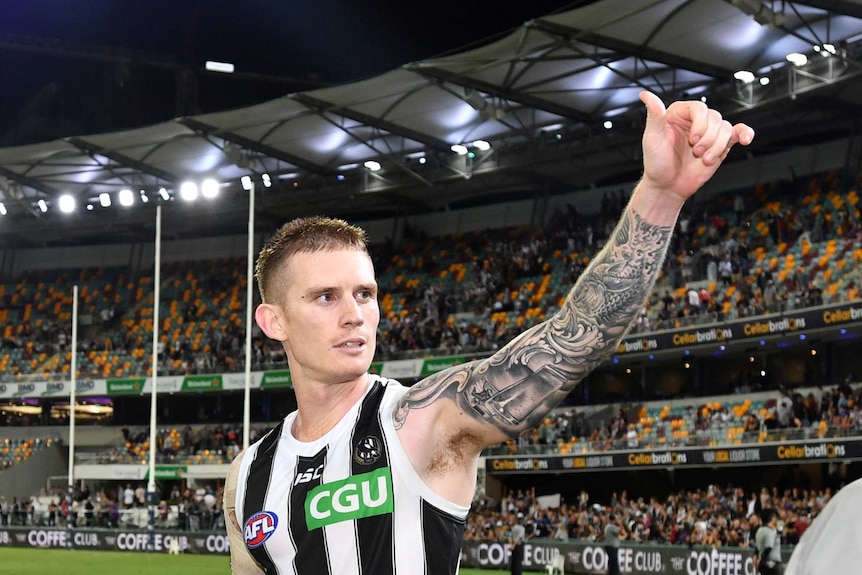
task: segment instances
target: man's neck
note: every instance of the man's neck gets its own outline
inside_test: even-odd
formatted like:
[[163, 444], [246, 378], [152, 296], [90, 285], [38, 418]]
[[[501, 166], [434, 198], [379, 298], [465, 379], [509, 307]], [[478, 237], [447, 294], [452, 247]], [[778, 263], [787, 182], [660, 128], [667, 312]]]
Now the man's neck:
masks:
[[298, 413], [291, 430], [292, 435], [299, 441], [308, 442], [316, 440], [332, 430], [341, 419], [363, 396], [367, 388], [368, 378], [367, 374], [355, 380], [338, 384], [305, 384], [294, 382], [297, 399]]

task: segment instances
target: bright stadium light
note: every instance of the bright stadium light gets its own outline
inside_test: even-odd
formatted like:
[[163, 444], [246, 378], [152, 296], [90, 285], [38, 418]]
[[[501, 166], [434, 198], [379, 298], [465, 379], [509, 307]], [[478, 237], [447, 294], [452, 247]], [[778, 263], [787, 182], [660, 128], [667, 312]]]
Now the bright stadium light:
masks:
[[2, 202], [0, 202], [0, 215], [5, 216], [7, 213], [7, 209], [4, 203]]
[[455, 144], [450, 147], [451, 151], [459, 155], [465, 155], [469, 152], [468, 151], [467, 147], [461, 144]]
[[107, 192], [103, 192], [99, 194], [99, 202], [102, 208], [111, 207], [112, 203], [110, 194], [106, 193]]
[[241, 180], [242, 188], [246, 191], [251, 191], [253, 188], [253, 184], [252, 180], [250, 176], [246, 175], [241, 178]]
[[134, 195], [130, 189], [122, 189], [119, 193], [119, 204], [125, 207], [131, 207], [134, 203]]
[[199, 191], [198, 187], [195, 183], [190, 181], [186, 181], [181, 184], [180, 189], [180, 195], [183, 200], [190, 201], [194, 201], [198, 196]]
[[793, 53], [787, 54], [786, 58], [788, 62], [798, 67], [801, 67], [806, 65], [808, 61], [807, 55], [796, 52]]
[[381, 164], [378, 162], [374, 160], [369, 160], [364, 162], [364, 165], [368, 170], [373, 171], [379, 171], [381, 168]]
[[69, 194], [63, 194], [59, 199], [59, 209], [64, 213], [70, 213], [74, 211], [76, 206], [76, 202], [74, 197]]
[[473, 146], [477, 149], [481, 151], [488, 151], [491, 147], [490, 143], [485, 140], [476, 140], [473, 142]]
[[48, 209], [47, 205], [44, 199], [39, 199], [37, 203], [38, 208], [39, 208], [42, 213], [46, 213]]
[[271, 176], [267, 173], [263, 173], [265, 174], [262, 174], [262, 182], [264, 186], [264, 187], [268, 188], [272, 186]]
[[745, 84], [749, 84], [755, 81], [755, 75], [750, 71], [744, 70], [740, 70], [734, 73], [734, 78], [739, 81]]
[[159, 195], [163, 201], [166, 201], [170, 199], [170, 196], [166, 188], [162, 187], [158, 190]]
[[219, 185], [217, 181], [212, 178], [208, 178], [203, 181], [201, 185], [201, 193], [204, 198], [210, 199], [214, 198], [218, 195], [219, 189]]
[[210, 71], [229, 74], [234, 72], [235, 68], [234, 64], [226, 62], [214, 61], [205, 61], [205, 69]]

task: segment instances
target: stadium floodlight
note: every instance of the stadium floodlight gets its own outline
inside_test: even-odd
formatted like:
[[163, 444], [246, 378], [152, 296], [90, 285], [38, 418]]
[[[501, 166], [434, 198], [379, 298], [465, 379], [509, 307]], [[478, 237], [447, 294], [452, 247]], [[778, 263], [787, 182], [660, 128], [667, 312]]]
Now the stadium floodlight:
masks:
[[613, 122], [610, 120], [605, 120], [603, 123], [603, 125], [604, 129], [609, 130], [611, 130], [613, 127]]
[[148, 203], [149, 199], [149, 198], [145, 190], [141, 189], [143, 190], [140, 190], [141, 201], [144, 203]]
[[4, 216], [7, 215], [7, 209], [4, 203], [2, 202], [0, 202], [0, 215]]
[[264, 187], [268, 188], [272, 186], [272, 181], [270, 176], [268, 173], [264, 173], [263, 175], [262, 173], [262, 180]]
[[126, 207], [131, 207], [134, 203], [134, 195], [130, 189], [122, 189], [119, 193], [118, 197], [120, 205]]
[[42, 213], [46, 213], [48, 209], [48, 207], [44, 199], [39, 199], [37, 203], [38, 208], [39, 208]]
[[106, 193], [107, 192], [103, 192], [99, 194], [99, 202], [101, 206], [105, 208], [110, 207], [112, 203], [110, 194]]
[[374, 160], [369, 160], [364, 162], [364, 165], [368, 170], [373, 171], [379, 171], [381, 168], [381, 164], [378, 162]]
[[753, 83], [755, 79], [755, 75], [750, 71], [744, 70], [740, 70], [734, 73], [734, 78], [739, 81], [745, 84]]
[[59, 209], [64, 213], [70, 213], [74, 211], [76, 206], [76, 202], [74, 197], [69, 194], [63, 194], [59, 199]]
[[799, 67], [805, 66], [809, 60], [805, 54], [794, 52], [786, 55], [786, 60], [792, 64]]
[[166, 188], [162, 187], [158, 190], [159, 195], [163, 201], [167, 201], [171, 198]]
[[459, 155], [467, 155], [468, 151], [467, 147], [461, 144], [453, 144], [450, 148], [452, 152], [453, 152]]
[[814, 45], [813, 48], [814, 51], [820, 53], [821, 56], [825, 57], [829, 57], [837, 54], [837, 49], [833, 44], [829, 43], [825, 43], [822, 45]]
[[246, 191], [251, 191], [253, 188], [253, 184], [252, 179], [250, 176], [246, 175], [241, 178], [241, 180], [242, 188]]
[[198, 196], [199, 191], [196, 183], [190, 181], [186, 181], [181, 184], [180, 189], [180, 195], [183, 200], [190, 201], [194, 201]]
[[201, 187], [201, 193], [204, 198], [210, 199], [214, 198], [218, 195], [219, 189], [219, 183], [215, 179], [211, 178], [207, 178], [202, 182]]
[[209, 71], [231, 74], [235, 71], [235, 67], [232, 63], [216, 61], [205, 61], [205, 69]]
[[473, 142], [473, 147], [481, 151], [488, 151], [491, 147], [490, 143], [485, 140], [478, 139]]

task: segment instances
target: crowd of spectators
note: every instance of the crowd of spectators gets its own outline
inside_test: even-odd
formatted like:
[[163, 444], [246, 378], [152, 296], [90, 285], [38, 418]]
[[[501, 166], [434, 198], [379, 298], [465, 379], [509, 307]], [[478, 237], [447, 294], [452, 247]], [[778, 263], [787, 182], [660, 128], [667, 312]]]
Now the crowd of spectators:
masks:
[[778, 515], [778, 528], [783, 544], [794, 545], [833, 496], [831, 488], [816, 489], [764, 487], [759, 490], [746, 490], [737, 486], [710, 485], [701, 489], [675, 491], [666, 497], [630, 497], [625, 490], [613, 494], [607, 501], [594, 502], [586, 491], [557, 498], [559, 503], [542, 504], [543, 497], [536, 497], [535, 489], [511, 491], [500, 502], [487, 496], [474, 502], [468, 516], [465, 539], [506, 541], [513, 526], [519, 522], [526, 527], [527, 537], [559, 540], [602, 541], [607, 524], [613, 515], [622, 519], [621, 539], [632, 542], [657, 544], [700, 545], [715, 547], [754, 547], [754, 534], [761, 523], [759, 515], [763, 509], [774, 509]]
[[[241, 424], [231, 423], [217, 424], [187, 425], [182, 428], [159, 428], [156, 434], [156, 457], [158, 463], [169, 464], [182, 464], [205, 463], [216, 464], [229, 462], [239, 453], [243, 439], [243, 429]], [[149, 430], [145, 428], [123, 428], [123, 443], [98, 454], [98, 462], [109, 464], [136, 464], [149, 459]], [[253, 425], [249, 431], [249, 440], [251, 444], [270, 428], [265, 425]]]
[[[627, 199], [622, 192], [604, 194], [598, 212], [586, 214], [569, 205], [553, 213], [542, 229], [523, 227], [429, 238], [419, 231], [408, 231], [397, 253], [390, 243], [371, 246], [380, 282], [385, 301], [378, 336], [378, 361], [435, 353], [443, 355], [493, 351], [526, 328], [551, 314], [610, 234]], [[845, 294], [824, 294], [824, 282], [815, 278], [815, 262], [807, 261], [782, 271], [754, 254], [778, 254], [789, 245], [806, 242], [810, 245], [836, 238], [846, 242], [862, 240], [859, 211], [855, 201], [839, 201], [836, 208], [823, 201], [822, 209], [802, 209], [813, 189], [827, 188], [855, 198], [858, 176], [830, 173], [805, 179], [761, 185], [752, 190], [727, 193], [687, 205], [680, 217], [659, 289], [637, 319], [632, 331], [643, 332], [817, 305]], [[242, 261], [233, 259], [170, 265], [163, 273], [169, 310], [157, 351], [161, 374], [227, 373], [244, 368], [245, 338], [242, 315], [245, 277]], [[97, 319], [79, 343], [81, 377], [141, 375], [126, 370], [146, 370], [152, 312], [143, 278], [137, 281], [114, 269], [103, 290], [92, 289], [88, 308]], [[49, 374], [62, 372], [64, 362], [46, 359], [54, 352], [64, 357], [71, 337], [48, 313], [38, 321], [26, 321], [39, 295], [32, 289], [20, 294], [2, 296], [11, 310], [20, 309], [8, 321], [23, 321], [20, 328], [4, 330], [3, 349], [22, 349], [25, 357], [7, 368], [8, 373], [25, 373], [28, 367]], [[256, 370], [285, 366], [280, 347], [254, 330], [252, 364]], [[123, 356], [123, 362], [109, 361], [101, 354]], [[46, 286], [45, 277], [33, 277], [31, 283]]]
[[[839, 385], [825, 387], [821, 385], [796, 389], [782, 386], [771, 399], [761, 404], [742, 398], [732, 407], [710, 398], [692, 398], [689, 404], [672, 416], [665, 410], [668, 428], [691, 428], [694, 433], [660, 436], [662, 443], [651, 443], [642, 435], [648, 410], [638, 404], [627, 409], [621, 407], [607, 419], [588, 418], [584, 409], [561, 408], [554, 411], [535, 428], [490, 450], [498, 454], [577, 453], [645, 448], [690, 446], [805, 439], [862, 435], [862, 384], [854, 388], [848, 375]], [[736, 430], [717, 439], [713, 434], [697, 432], [715, 429]]]
[[[8, 502], [4, 496], [0, 496], [0, 526], [62, 526], [104, 528], [146, 528], [149, 519], [146, 488], [143, 484], [113, 482], [101, 486], [94, 492], [85, 484], [75, 490], [70, 498], [65, 490], [59, 488], [43, 489], [26, 499], [14, 497]], [[180, 489], [179, 481], [175, 481], [163, 491], [157, 488], [154, 518], [156, 527], [189, 531], [207, 531], [224, 529], [224, 520], [222, 508], [223, 486], [204, 483], [192, 488]]]

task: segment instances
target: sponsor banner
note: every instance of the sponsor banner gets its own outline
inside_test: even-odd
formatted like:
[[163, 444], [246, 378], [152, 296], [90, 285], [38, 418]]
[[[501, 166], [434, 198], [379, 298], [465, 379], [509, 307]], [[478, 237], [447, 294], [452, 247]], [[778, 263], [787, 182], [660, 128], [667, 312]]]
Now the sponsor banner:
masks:
[[[156, 480], [174, 480], [186, 478], [188, 474], [188, 469], [186, 465], [157, 465], [155, 467], [155, 476]], [[147, 469], [143, 479], [149, 479], [149, 469]]]
[[188, 376], [184, 377], [180, 390], [183, 391], [220, 391], [223, 387], [221, 374], [215, 375], [208, 375]]
[[[114, 551], [148, 551], [149, 533], [142, 531], [114, 531], [83, 529], [68, 530], [64, 528], [0, 528], [0, 546], [40, 548], [63, 548]], [[181, 550], [186, 553], [203, 554], [230, 554], [228, 535], [222, 532], [188, 532], [158, 531], [153, 534], [153, 551], [167, 553], [172, 540], [176, 540]]]
[[[677, 545], [640, 545], [632, 546], [623, 544], [618, 551], [620, 572], [637, 575], [655, 573], [689, 575], [756, 575], [757, 571], [754, 565], [754, 555], [751, 550], [739, 548], [722, 548], [718, 549]], [[608, 554], [601, 545], [585, 542], [562, 542], [534, 539], [525, 543], [523, 567], [528, 571], [543, 571], [559, 555], [564, 556], [564, 573], [600, 574], [608, 572]], [[501, 542], [466, 540], [461, 544], [461, 567], [506, 569], [509, 565], [511, 551], [508, 545]]]
[[424, 362], [422, 359], [415, 359], [411, 360], [398, 360], [383, 363], [380, 375], [384, 377], [394, 378], [417, 377], [420, 375]]
[[148, 472], [148, 469], [141, 465], [111, 465], [111, 478], [117, 480], [138, 480], [143, 479]]
[[144, 392], [145, 382], [145, 378], [130, 378], [128, 379], [107, 379], [106, 381], [107, 393], [111, 395], [140, 394]]
[[17, 398], [26, 398], [39, 397], [41, 389], [44, 389], [45, 383], [19, 383], [17, 384], [11, 384], [13, 391], [12, 397]]
[[575, 472], [611, 469], [688, 467], [702, 467], [769, 464], [778, 464], [789, 461], [802, 462], [824, 462], [836, 459], [847, 460], [862, 460], [862, 437], [787, 442], [779, 444], [757, 444], [722, 447], [698, 448], [684, 448], [669, 450], [618, 451], [585, 455], [567, 455], [487, 457], [485, 463], [487, 473], [500, 474], [547, 472]]
[[288, 387], [292, 386], [292, 378], [290, 372], [287, 370], [280, 370], [276, 371], [272, 371], [264, 372], [262, 378], [260, 386], [262, 388], [284, 387]]
[[463, 356], [451, 356], [449, 357], [433, 358], [424, 360], [419, 376], [423, 378], [427, 376], [460, 364], [466, 363], [467, 359]]
[[[44, 381], [21, 383], [0, 383], [0, 398], [5, 399], [51, 397], [69, 397], [71, 388], [71, 380], [61, 381]], [[92, 395], [100, 392], [104, 393], [104, 385], [99, 385], [99, 380], [85, 379], [76, 381], [76, 393], [84, 395]]]
[[45, 388], [40, 395], [43, 396], [49, 396], [69, 394], [70, 392], [70, 382], [49, 382], [44, 384]]
[[679, 349], [705, 344], [718, 344], [749, 339], [755, 339], [771, 335], [791, 334], [799, 331], [833, 327], [862, 322], [862, 302], [852, 302], [832, 305], [779, 315], [763, 316], [730, 321], [717, 326], [698, 326], [670, 331], [626, 337], [618, 345], [617, 354], [638, 353]]
[[[229, 373], [222, 375], [223, 390], [243, 390], [245, 387], [245, 373]], [[260, 387], [261, 376], [259, 372], [252, 372], [250, 375], [250, 388]]]

